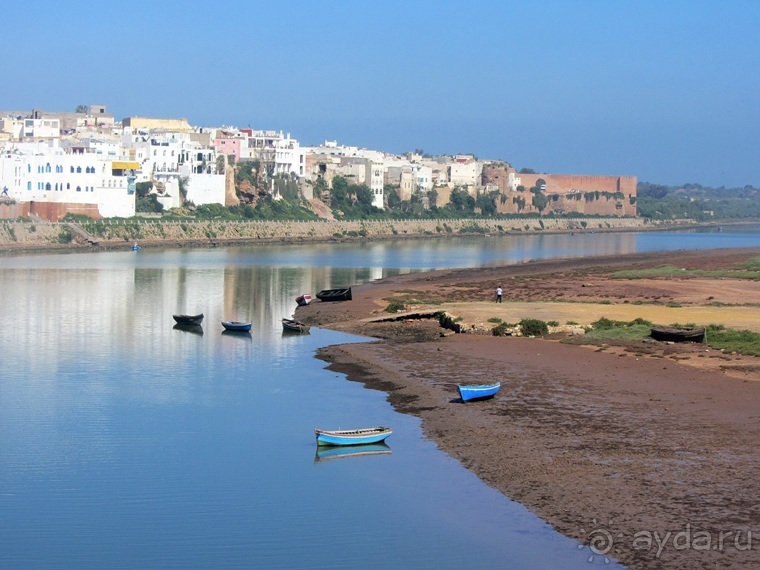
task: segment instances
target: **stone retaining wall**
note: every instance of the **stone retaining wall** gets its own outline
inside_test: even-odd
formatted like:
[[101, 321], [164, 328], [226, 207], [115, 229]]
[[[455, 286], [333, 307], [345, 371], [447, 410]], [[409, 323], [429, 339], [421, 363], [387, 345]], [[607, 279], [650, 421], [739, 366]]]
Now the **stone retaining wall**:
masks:
[[[509, 219], [487, 220], [458, 219], [454, 220], [318, 221], [170, 221], [135, 219], [115, 221], [103, 220], [77, 224], [18, 221], [0, 221], [0, 250], [75, 248], [92, 248], [93, 244], [82, 238], [80, 227], [99, 248], [118, 248], [137, 242], [142, 246], [203, 245], [240, 242], [281, 241], [321, 241], [345, 239], [439, 236], [469, 234], [513, 234], [538, 232], [605, 231], [665, 228], [673, 226], [673, 221], [667, 224], [636, 218], [544, 218], [513, 217]], [[679, 223], [686, 226], [692, 222], [685, 220]]]

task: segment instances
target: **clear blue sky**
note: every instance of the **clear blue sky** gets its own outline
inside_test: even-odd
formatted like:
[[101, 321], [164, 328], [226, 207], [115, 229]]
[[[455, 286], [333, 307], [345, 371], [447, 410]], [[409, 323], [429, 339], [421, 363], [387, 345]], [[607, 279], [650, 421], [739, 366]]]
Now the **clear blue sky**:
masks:
[[527, 1], [331, 1], [297, 0], [212, 2], [144, 0], [130, 2], [31, 0], [3, 4], [0, 40], [0, 110], [70, 111], [80, 104], [105, 104], [118, 120], [131, 115], [187, 118], [191, 124], [205, 126], [229, 125], [286, 131], [306, 146], [337, 138], [339, 143], [399, 153], [418, 148], [433, 154], [469, 153], [548, 173], [637, 175], [640, 181], [674, 184], [693, 182], [714, 186], [760, 185], [760, 2], [756, 0], [700, 1], [535, 0]]

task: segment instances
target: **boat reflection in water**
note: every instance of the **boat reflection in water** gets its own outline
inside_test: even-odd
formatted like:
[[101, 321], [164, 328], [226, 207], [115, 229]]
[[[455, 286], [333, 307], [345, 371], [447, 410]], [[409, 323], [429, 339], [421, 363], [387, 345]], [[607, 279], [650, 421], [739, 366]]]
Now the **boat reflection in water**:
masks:
[[186, 332], [200, 336], [203, 336], [203, 329], [201, 325], [195, 324], [178, 324], [173, 325], [173, 330], [177, 330]]
[[225, 337], [229, 337], [241, 339], [253, 342], [252, 341], [252, 334], [248, 331], [224, 330], [221, 332], [221, 336]]
[[349, 447], [339, 446], [318, 446], [314, 460], [315, 463], [342, 458], [371, 456], [382, 455], [389, 455], [392, 451], [390, 447], [384, 443], [379, 443], [375, 444], [368, 444], [357, 446]]

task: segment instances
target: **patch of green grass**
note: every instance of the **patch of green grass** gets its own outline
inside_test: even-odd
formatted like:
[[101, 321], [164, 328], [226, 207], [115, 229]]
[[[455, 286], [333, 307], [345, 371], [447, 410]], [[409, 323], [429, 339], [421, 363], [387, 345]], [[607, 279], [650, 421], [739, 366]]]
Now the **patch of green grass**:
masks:
[[406, 310], [406, 306], [402, 302], [396, 301], [392, 301], [386, 306], [385, 311], [389, 313], [393, 313]]
[[650, 336], [652, 323], [642, 318], [638, 318], [631, 321], [617, 321], [603, 317], [591, 324], [592, 328], [586, 332], [586, 338], [591, 339], [630, 340], [642, 340]]
[[559, 326], [559, 322], [554, 320], [550, 320], [552, 321], [548, 321], [547, 324], [549, 326], [555, 327]]
[[585, 338], [599, 340], [599, 339], [620, 340], [643, 340], [650, 337], [651, 330], [651, 326], [645, 325], [633, 325], [631, 326], [615, 328], [597, 329], [593, 328], [585, 334]]
[[496, 323], [497, 324], [502, 322], [502, 319], [498, 317], [490, 317], [487, 322], [494, 323]]
[[679, 308], [683, 306], [680, 303], [671, 301], [669, 302], [667, 302], [665, 306], [671, 308]]
[[760, 280], [760, 259], [754, 257], [753, 259], [738, 265], [734, 269], [716, 270], [706, 270], [681, 268], [673, 265], [665, 265], [653, 268], [625, 270], [615, 272], [610, 276], [615, 279], [638, 279], [664, 277], [698, 277], [721, 278], [730, 278], [756, 280]]
[[727, 329], [721, 325], [709, 325], [706, 330], [705, 343], [711, 348], [728, 352], [734, 352], [745, 355], [756, 356], [760, 356], [760, 333], [744, 330]]
[[578, 325], [579, 323], [575, 321], [570, 320], [565, 323], [568, 325]]
[[738, 264], [734, 267], [738, 270], [742, 270], [754, 272], [760, 272], [760, 257], [755, 257], [750, 259], [745, 262]]

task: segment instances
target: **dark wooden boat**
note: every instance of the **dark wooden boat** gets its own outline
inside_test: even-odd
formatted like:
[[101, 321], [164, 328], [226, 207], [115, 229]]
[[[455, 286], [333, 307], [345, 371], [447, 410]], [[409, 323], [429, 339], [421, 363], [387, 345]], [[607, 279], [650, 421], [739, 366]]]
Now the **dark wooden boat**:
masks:
[[202, 313], [197, 315], [192, 315], [180, 314], [172, 315], [177, 324], [188, 325], [200, 325], [203, 320], [204, 316]]
[[651, 337], [659, 341], [682, 342], [703, 342], [705, 337], [705, 328], [701, 327], [695, 328], [689, 328], [665, 326], [657, 326], [651, 328]]
[[309, 332], [310, 326], [303, 323], [294, 319], [286, 318], [282, 318], [283, 331], [286, 332], [304, 333]]
[[352, 300], [352, 295], [351, 288], [349, 287], [347, 288], [339, 288], [322, 290], [316, 294], [317, 298], [324, 302], [327, 301], [343, 301]]

